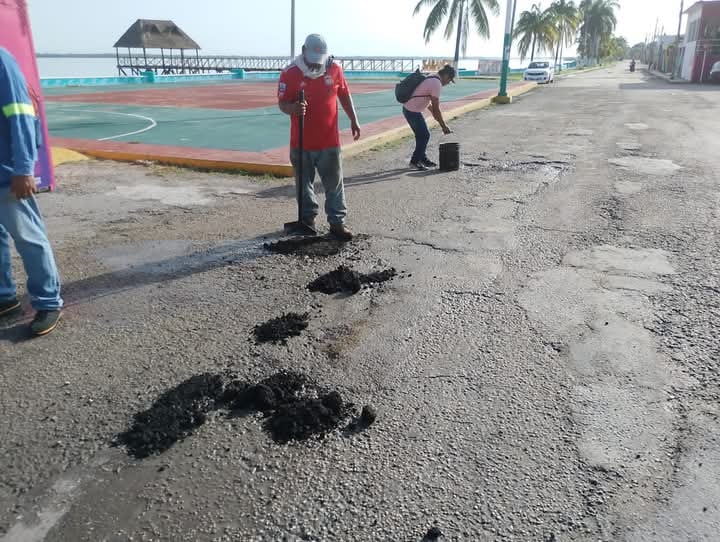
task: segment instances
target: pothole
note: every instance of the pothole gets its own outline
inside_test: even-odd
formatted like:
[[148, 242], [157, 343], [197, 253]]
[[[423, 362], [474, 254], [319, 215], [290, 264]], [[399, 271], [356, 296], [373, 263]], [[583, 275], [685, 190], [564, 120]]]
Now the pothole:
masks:
[[683, 167], [670, 160], [644, 157], [640, 156], [627, 156], [625, 157], [607, 159], [610, 164], [641, 174], [659, 176], [669, 176], [679, 171]]
[[473, 167], [488, 171], [536, 171], [544, 169], [551, 169], [559, 172], [571, 168], [570, 162], [555, 160], [543, 160], [539, 159], [533, 160], [502, 160], [490, 159], [480, 156], [477, 162], [465, 162], [464, 166]]
[[599, 202], [598, 207], [600, 216], [612, 222], [618, 222], [623, 221], [625, 204], [621, 199], [616, 196], [612, 196]]
[[346, 247], [348, 243], [333, 238], [316, 236], [317, 237], [303, 237], [287, 239], [283, 239], [276, 242], [263, 244], [265, 249], [278, 254], [317, 257], [327, 257], [337, 255]]
[[625, 127], [633, 131], [643, 131], [648, 130], [649, 126], [647, 124], [643, 123], [627, 123], [626, 122]]

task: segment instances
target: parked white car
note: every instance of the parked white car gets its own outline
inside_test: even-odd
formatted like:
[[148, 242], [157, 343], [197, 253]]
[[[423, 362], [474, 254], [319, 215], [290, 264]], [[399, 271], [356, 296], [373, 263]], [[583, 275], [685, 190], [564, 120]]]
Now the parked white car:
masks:
[[719, 82], [720, 84], [720, 61], [715, 63], [714, 63], [711, 69], [710, 74], [710, 80], [714, 82]]
[[550, 83], [554, 82], [554, 66], [552, 66], [550, 62], [532, 62], [524, 72], [524, 80], [529, 81], [535, 81], [539, 83]]

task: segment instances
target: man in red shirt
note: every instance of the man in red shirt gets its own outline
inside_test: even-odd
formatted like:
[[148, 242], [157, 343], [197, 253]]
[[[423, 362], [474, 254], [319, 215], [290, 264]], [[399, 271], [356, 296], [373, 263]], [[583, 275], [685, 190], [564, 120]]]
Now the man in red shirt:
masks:
[[[278, 103], [280, 110], [291, 116], [291, 129], [290, 154], [291, 162], [296, 169], [303, 159], [303, 174], [301, 194], [303, 201], [303, 222], [313, 227], [319, 208], [314, 189], [315, 171], [319, 174], [326, 193], [325, 208], [332, 235], [343, 240], [351, 240], [352, 234], [345, 225], [347, 212], [344, 191], [342, 163], [338, 122], [338, 99], [351, 122], [351, 130], [355, 140], [360, 139], [360, 129], [352, 98], [341, 67], [328, 58], [327, 45], [322, 35], [312, 34], [307, 37], [301, 54], [281, 74], [278, 90]], [[304, 116], [303, 153], [301, 158], [298, 146], [299, 138], [299, 116]], [[300, 103], [299, 94], [302, 89], [305, 93], [305, 101]]]

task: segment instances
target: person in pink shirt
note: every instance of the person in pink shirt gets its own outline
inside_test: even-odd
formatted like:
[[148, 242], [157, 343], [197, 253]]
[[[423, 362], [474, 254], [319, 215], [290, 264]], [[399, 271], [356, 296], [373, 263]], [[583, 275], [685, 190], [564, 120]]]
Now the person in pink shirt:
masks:
[[427, 77], [414, 91], [411, 98], [404, 104], [403, 113], [415, 136], [416, 146], [410, 162], [410, 167], [423, 171], [438, 165], [428, 159], [426, 152], [430, 138], [430, 133], [424, 115], [425, 110], [429, 109], [435, 119], [439, 124], [445, 135], [453, 133], [445, 122], [440, 107], [440, 94], [443, 87], [454, 81], [456, 74], [455, 68], [450, 65], [446, 65], [435, 75]]

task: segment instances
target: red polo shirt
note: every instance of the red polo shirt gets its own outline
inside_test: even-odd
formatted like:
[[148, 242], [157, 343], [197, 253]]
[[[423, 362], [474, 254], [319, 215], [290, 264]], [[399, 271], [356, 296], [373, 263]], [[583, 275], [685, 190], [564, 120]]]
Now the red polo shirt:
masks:
[[[340, 146], [340, 141], [338, 125], [338, 97], [349, 96], [350, 92], [341, 67], [337, 64], [333, 63], [322, 77], [312, 79], [305, 77], [301, 70], [294, 64], [285, 69], [280, 76], [278, 92], [278, 97], [281, 102], [298, 102], [300, 89], [305, 89], [305, 99], [308, 105], [305, 118], [304, 135], [304, 151], [317, 151]], [[293, 115], [291, 122], [291, 148], [298, 148], [298, 117]]]

